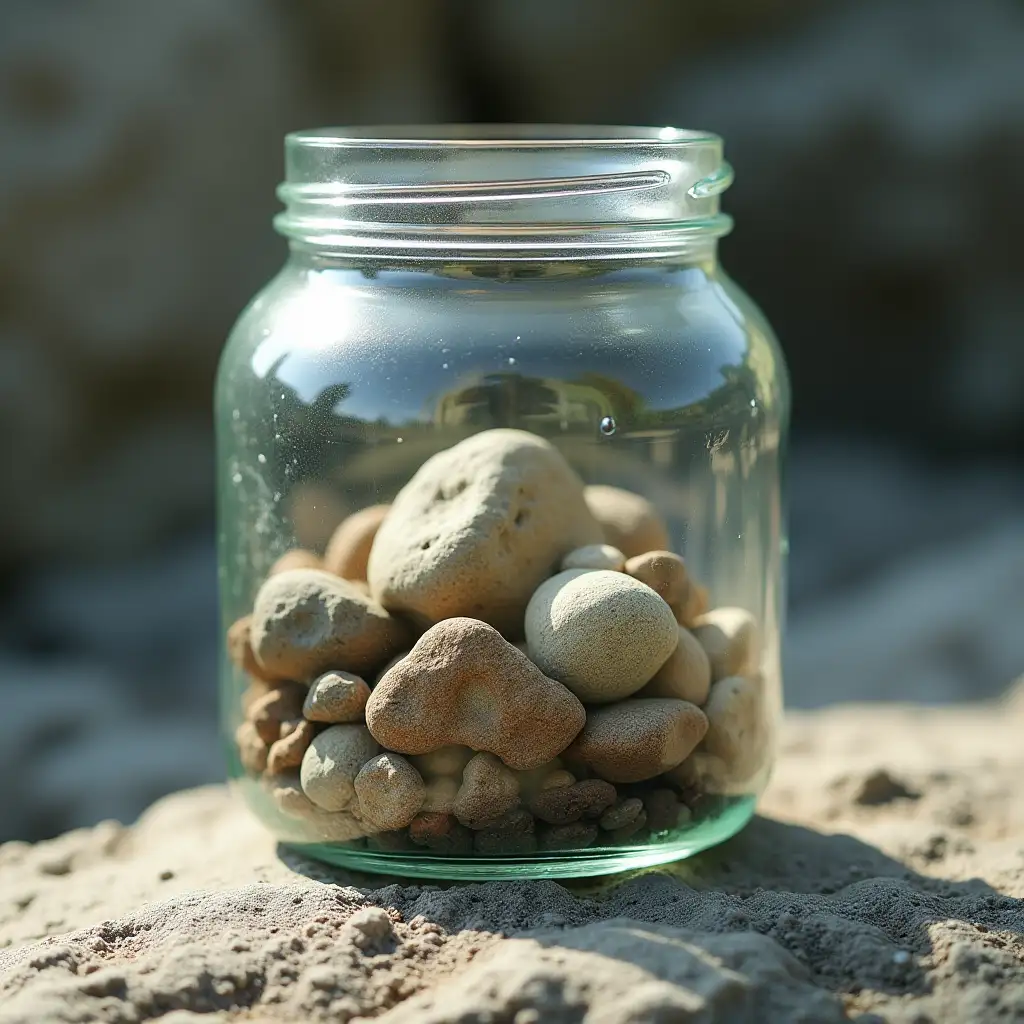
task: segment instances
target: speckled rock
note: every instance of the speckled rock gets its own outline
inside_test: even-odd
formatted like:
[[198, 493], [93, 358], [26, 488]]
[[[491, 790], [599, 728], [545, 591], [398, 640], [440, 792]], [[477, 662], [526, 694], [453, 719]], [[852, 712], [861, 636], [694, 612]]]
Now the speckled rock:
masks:
[[538, 833], [538, 848], [542, 850], [564, 850], [585, 848], [593, 844], [598, 835], [598, 826], [590, 822], [578, 821], [560, 825], [548, 825], [541, 828]]
[[500, 818], [476, 830], [474, 838], [474, 848], [477, 853], [485, 856], [504, 855], [529, 855], [537, 849], [534, 818], [530, 813], [522, 808], [515, 808], [510, 810]]
[[611, 783], [601, 779], [586, 779], [566, 786], [555, 786], [542, 790], [534, 795], [529, 804], [530, 811], [540, 820], [550, 824], [567, 824], [583, 818], [597, 819], [617, 799], [617, 791]]
[[301, 718], [305, 691], [303, 687], [290, 683], [284, 683], [276, 686], [251, 702], [247, 710], [247, 716], [262, 739], [268, 744], [276, 742], [280, 738], [282, 722]]
[[589, 508], [602, 527], [605, 542], [619, 549], [628, 559], [649, 551], [669, 549], [670, 541], [667, 528], [661, 516], [650, 502], [638, 494], [616, 487], [601, 485], [590, 485], [585, 488], [584, 497]]
[[625, 571], [631, 576], [650, 586], [668, 603], [679, 622], [684, 613], [690, 589], [690, 582], [684, 560], [675, 553], [664, 550], [653, 550], [631, 558], [625, 563]]
[[644, 811], [643, 801], [637, 797], [632, 797], [619, 801], [601, 814], [599, 824], [602, 829], [609, 831], [614, 831], [635, 823]]
[[407, 628], [351, 584], [325, 571], [295, 568], [269, 578], [257, 593], [251, 625], [251, 643], [258, 662], [270, 673], [304, 682], [327, 669], [340, 668], [360, 674], [372, 670], [402, 649], [408, 642]]
[[705, 709], [709, 725], [702, 744], [702, 750], [724, 762], [730, 777], [735, 780], [746, 779], [755, 773], [763, 761], [769, 729], [765, 717], [767, 712], [760, 682], [746, 677], [734, 676], [717, 681], [712, 687]]
[[302, 790], [298, 772], [290, 771], [277, 775], [267, 775], [264, 779], [264, 787], [274, 805], [286, 821], [280, 836], [285, 840], [308, 842], [347, 842], [361, 838], [376, 831], [375, 827], [361, 817], [355, 800], [346, 809], [335, 812], [328, 811], [315, 804]]
[[678, 627], [670, 608], [651, 588], [621, 572], [570, 570], [555, 575], [539, 587], [530, 602], [526, 614], [526, 635], [530, 658], [548, 675], [561, 681], [582, 700], [593, 704], [614, 701], [631, 695], [646, 684], [671, 655], [678, 641]]
[[645, 793], [642, 799], [647, 817], [647, 824], [652, 832], [665, 831], [675, 829], [687, 823], [691, 816], [691, 811], [679, 798], [673, 790], [666, 787], [652, 790]]
[[453, 803], [453, 813], [464, 826], [477, 829], [500, 817], [516, 805], [519, 797], [519, 784], [515, 773], [493, 754], [479, 752], [468, 762], [463, 773], [461, 786]]
[[362, 721], [364, 708], [371, 689], [360, 676], [341, 671], [329, 671], [317, 677], [310, 686], [303, 703], [303, 716], [311, 721], [336, 724]]
[[580, 759], [602, 778], [615, 783], [636, 782], [651, 778], [679, 764], [691, 753], [707, 732], [708, 720], [699, 708], [687, 701], [665, 698], [638, 698], [590, 711], [583, 731], [567, 752], [567, 757]]
[[422, 812], [414, 818], [409, 827], [409, 837], [415, 845], [423, 846], [439, 855], [456, 855], [468, 853], [473, 849], [474, 833], [461, 824], [449, 813], [438, 813]]
[[673, 652], [647, 685], [638, 694], [643, 697], [675, 697], [702, 706], [707, 699], [711, 683], [711, 665], [707, 654], [694, 635], [682, 626], [678, 626], [678, 642]]
[[269, 671], [258, 662], [251, 645], [251, 631], [252, 615], [246, 615], [234, 622], [227, 631], [226, 642], [228, 654], [233, 664], [255, 680], [271, 683], [279, 681], [280, 677]]
[[369, 555], [375, 537], [390, 507], [387, 503], [367, 507], [349, 516], [340, 523], [330, 538], [323, 559], [324, 568], [348, 580], [366, 580]]
[[271, 774], [278, 774], [297, 767], [301, 764], [306, 751], [316, 734], [317, 727], [311, 722], [301, 719], [281, 723], [280, 738], [269, 747], [267, 769]]
[[624, 555], [619, 549], [607, 544], [594, 544], [573, 550], [562, 559], [561, 566], [562, 571], [572, 569], [605, 570], [621, 572], [625, 569], [626, 560]]
[[713, 680], [719, 680], [731, 676], [756, 674], [759, 668], [760, 652], [760, 631], [754, 617], [744, 609], [736, 607], [718, 607], [696, 618], [692, 631], [707, 653], [711, 664]]
[[601, 531], [584, 501], [582, 483], [556, 448], [541, 438], [523, 431], [500, 429], [479, 433], [428, 460], [398, 495], [376, 537], [369, 557], [368, 576], [373, 594], [388, 609], [407, 613], [426, 626], [450, 617], [473, 616], [496, 627], [510, 640], [522, 636], [524, 610], [534, 590], [570, 550], [601, 540]]
[[354, 796], [354, 780], [362, 766], [379, 752], [379, 745], [363, 725], [346, 724], [330, 726], [314, 738], [302, 760], [300, 778], [303, 791], [317, 806], [328, 811], [341, 811], [348, 807]]
[[407, 826], [421, 809], [426, 789], [423, 779], [414, 767], [404, 758], [392, 752], [386, 752], [372, 758], [361, 767], [354, 781], [354, 787], [361, 815], [369, 822], [384, 831], [393, 831]]
[[386, 748], [406, 754], [423, 754], [454, 744], [494, 753], [513, 769], [529, 769], [551, 760], [573, 740], [587, 717], [581, 704], [562, 684], [544, 675], [521, 651], [503, 639], [496, 629], [478, 620], [454, 617], [438, 624], [423, 634], [407, 657], [385, 674], [372, 692], [366, 707], [366, 722], [373, 736]]

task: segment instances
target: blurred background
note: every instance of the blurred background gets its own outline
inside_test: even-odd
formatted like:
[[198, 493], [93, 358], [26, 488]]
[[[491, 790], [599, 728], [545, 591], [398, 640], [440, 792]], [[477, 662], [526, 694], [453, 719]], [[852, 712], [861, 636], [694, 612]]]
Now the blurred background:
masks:
[[286, 245], [271, 231], [284, 132], [328, 123], [522, 121], [670, 124], [722, 133], [738, 179], [724, 199], [737, 227], [720, 248], [724, 264], [766, 311], [788, 352], [794, 387], [787, 697], [795, 708], [859, 699], [939, 702], [995, 696], [1024, 669], [1024, 120], [1024, 3], [1014, 0], [727, 0], [701, 5], [662, 0], [391, 0], [383, 5], [316, 0], [88, 0], [3, 0], [0, 12], [0, 724], [0, 838], [34, 839], [111, 816], [128, 821], [161, 793], [223, 776], [215, 725], [218, 640], [212, 514], [211, 387], [219, 349], [238, 311], [283, 260]]

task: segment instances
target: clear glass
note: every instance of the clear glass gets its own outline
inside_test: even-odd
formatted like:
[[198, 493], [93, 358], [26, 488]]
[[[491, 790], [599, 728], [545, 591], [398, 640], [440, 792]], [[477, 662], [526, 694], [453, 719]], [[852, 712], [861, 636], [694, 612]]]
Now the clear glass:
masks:
[[716, 238], [729, 228], [717, 199], [731, 178], [717, 137], [668, 129], [473, 128], [305, 133], [287, 138], [286, 210], [277, 223], [292, 245], [288, 262], [241, 315], [223, 354], [216, 391], [220, 576], [225, 644], [221, 712], [231, 774], [255, 812], [281, 840], [330, 862], [373, 871], [445, 878], [590, 875], [672, 861], [717, 844], [744, 826], [769, 775], [781, 707], [780, 644], [784, 598], [785, 528], [781, 475], [790, 400], [783, 358], [763, 315], [717, 265]]

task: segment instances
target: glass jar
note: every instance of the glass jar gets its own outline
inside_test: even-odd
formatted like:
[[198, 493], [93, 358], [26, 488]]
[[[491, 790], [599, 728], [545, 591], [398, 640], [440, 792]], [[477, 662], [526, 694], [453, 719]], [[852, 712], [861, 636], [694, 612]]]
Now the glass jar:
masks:
[[588, 875], [672, 861], [722, 841], [744, 826], [768, 777], [781, 705], [780, 656], [785, 538], [780, 472], [790, 404], [783, 357], [762, 314], [717, 265], [716, 244], [732, 223], [718, 208], [732, 175], [715, 135], [671, 129], [460, 126], [296, 133], [286, 137], [285, 211], [275, 221], [291, 248], [286, 265], [241, 314], [222, 357], [217, 386], [219, 557], [224, 629], [223, 726], [233, 777], [255, 811], [280, 839], [326, 861], [368, 870], [447, 878]]

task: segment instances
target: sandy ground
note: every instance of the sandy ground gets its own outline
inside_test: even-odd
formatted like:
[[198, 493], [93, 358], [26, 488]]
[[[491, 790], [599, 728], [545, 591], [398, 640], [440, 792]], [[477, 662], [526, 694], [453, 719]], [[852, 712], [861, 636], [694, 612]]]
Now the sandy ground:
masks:
[[219, 786], [183, 792], [158, 802], [134, 828], [105, 824], [32, 846], [15, 842], [0, 848], [0, 1022], [83, 1021], [212, 1024], [223, 1021], [413, 1021], [505, 1024], [772, 1021], [1024, 1022], [1024, 691], [1019, 686], [1004, 703], [941, 708], [850, 706], [790, 715], [777, 773], [758, 817], [741, 835], [718, 849], [671, 868], [590, 881], [494, 883], [437, 888], [346, 874], [283, 853]]

